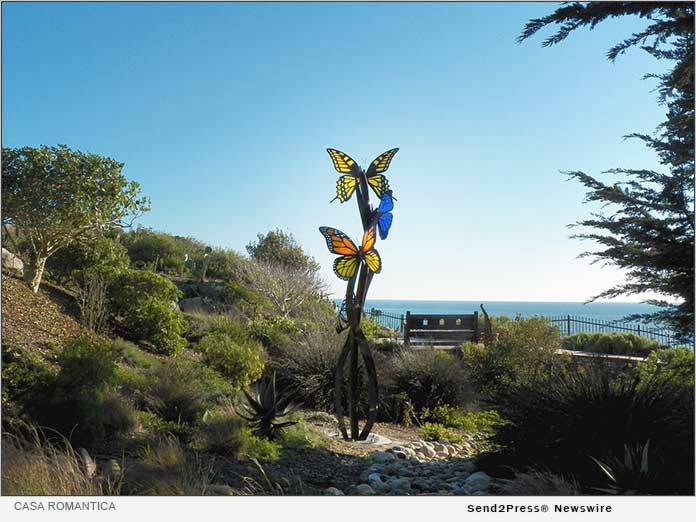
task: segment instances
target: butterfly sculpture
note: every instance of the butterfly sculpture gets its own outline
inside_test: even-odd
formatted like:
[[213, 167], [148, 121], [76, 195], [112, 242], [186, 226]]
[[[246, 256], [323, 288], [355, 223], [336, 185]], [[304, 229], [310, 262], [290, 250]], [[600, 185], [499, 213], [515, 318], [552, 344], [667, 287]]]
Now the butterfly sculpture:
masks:
[[371, 226], [365, 231], [360, 249], [345, 233], [334, 228], [328, 227], [320, 227], [319, 229], [326, 241], [329, 251], [340, 256], [335, 260], [333, 265], [334, 273], [341, 279], [348, 281], [352, 279], [356, 274], [361, 261], [364, 261], [370, 272], [377, 273], [381, 272], [381, 259], [378, 252], [374, 249], [375, 239], [375, 226]]
[[[337, 194], [334, 200], [337, 199], [342, 203], [348, 200], [352, 195], [360, 181], [359, 177], [361, 170], [355, 161], [346, 154], [335, 149], [327, 148], [329, 154], [336, 170], [344, 175], [339, 178], [336, 185]], [[387, 178], [381, 174], [387, 170], [392, 159], [399, 149], [393, 148], [383, 153], [371, 162], [365, 174], [368, 183], [378, 197], [381, 198], [383, 193], [389, 189], [389, 184]]]
[[394, 207], [393, 198], [390, 190], [388, 190], [383, 193], [378, 208], [374, 211], [373, 223], [377, 223], [380, 238], [384, 241], [387, 237], [393, 220], [393, 215], [391, 212]]

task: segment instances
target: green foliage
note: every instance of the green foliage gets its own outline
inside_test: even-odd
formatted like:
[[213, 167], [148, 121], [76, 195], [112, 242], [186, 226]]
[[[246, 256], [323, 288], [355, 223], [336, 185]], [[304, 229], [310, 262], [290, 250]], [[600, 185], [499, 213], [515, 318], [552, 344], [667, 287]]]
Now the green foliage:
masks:
[[119, 338], [117, 338], [112, 341], [111, 350], [131, 366], [142, 368], [150, 368], [158, 366], [160, 362], [157, 358], [141, 350], [133, 343]]
[[209, 409], [222, 399], [232, 394], [234, 390], [222, 376], [200, 362], [188, 357], [180, 356], [147, 371], [146, 374], [145, 388], [141, 390], [142, 406], [167, 421], [191, 424], [199, 423]]
[[139, 198], [139, 184], [127, 181], [120, 173], [124, 165], [112, 159], [69, 149], [63, 145], [56, 147], [43, 147], [3, 148], [2, 179], [3, 224], [12, 224], [19, 228], [26, 241], [27, 249], [22, 255], [25, 262], [25, 278], [37, 292], [46, 260], [57, 251], [74, 241], [82, 239], [97, 231], [120, 225], [123, 219], [130, 215], [137, 215], [148, 210], [147, 198]]
[[619, 454], [625, 445], [643, 444], [647, 440], [651, 440], [651, 446], [671, 471], [657, 486], [663, 494], [693, 492], [694, 424], [694, 390], [659, 380], [641, 381], [637, 378], [613, 378], [601, 369], [579, 370], [536, 382], [514, 382], [510, 386], [499, 389], [491, 399], [500, 413], [510, 423], [499, 427], [492, 441], [504, 448], [505, 461], [511, 466], [544, 468], [564, 474], [574, 474], [584, 487], [594, 486], [600, 478], [597, 467], [588, 456], [600, 457]]
[[596, 491], [617, 495], [647, 495], [660, 492], [658, 483], [660, 473], [656, 470], [654, 461], [650, 459], [649, 450], [649, 440], [643, 445], [637, 445], [630, 447], [624, 444], [624, 451], [623, 460], [613, 456], [605, 463], [591, 456], [591, 458], [605, 474], [608, 481], [605, 487], [594, 487]]
[[55, 379], [56, 371], [45, 361], [33, 352], [13, 349], [3, 344], [2, 349], [2, 400], [3, 406], [7, 406], [8, 401], [24, 402], [36, 389], [45, 388]]
[[656, 341], [651, 340], [644, 337], [629, 333], [582, 333], [567, 337], [562, 340], [562, 348], [570, 350], [620, 355], [646, 356], [654, 351], [660, 349], [661, 345]]
[[448, 428], [452, 428], [469, 433], [481, 433], [489, 436], [494, 434], [497, 427], [504, 425], [505, 421], [496, 410], [490, 410], [471, 412], [465, 413], [457, 408], [445, 405], [441, 405], [431, 409], [427, 408], [423, 410], [419, 416], [422, 423], [433, 423], [441, 425]]
[[245, 427], [234, 433], [231, 442], [232, 446], [236, 448], [235, 454], [236, 458], [243, 460], [255, 460], [261, 462], [274, 462], [280, 459], [280, 450], [282, 446], [279, 442], [255, 435], [251, 429]]
[[395, 393], [404, 393], [413, 406], [417, 411], [442, 405], [463, 406], [471, 400], [469, 377], [458, 359], [452, 355], [442, 351], [432, 350], [421, 350], [419, 351], [403, 351], [393, 356], [389, 362], [388, 372], [390, 380], [390, 392]]
[[686, 348], [673, 348], [668, 349], [653, 351], [645, 360], [638, 363], [637, 368], [638, 373], [642, 382], [648, 382], [654, 379], [690, 388], [694, 388], [694, 352]]
[[47, 260], [46, 267], [49, 271], [51, 276], [58, 284], [76, 286], [85, 284], [85, 274], [97, 272], [107, 277], [112, 276], [128, 268], [130, 261], [127, 251], [120, 243], [104, 237], [86, 238], [78, 241], [74, 241], [67, 246], [59, 250]]
[[196, 350], [202, 354], [204, 362], [226, 377], [235, 389], [244, 388], [261, 377], [263, 371], [265, 354], [262, 346], [257, 340], [234, 338], [226, 333], [213, 332], [203, 336], [197, 345]]
[[420, 432], [420, 438], [427, 441], [462, 443], [464, 440], [463, 436], [455, 430], [438, 423], [426, 422], [422, 426]]
[[154, 271], [161, 271], [173, 274], [180, 274], [184, 272], [185, 252], [181, 245], [169, 234], [141, 228], [124, 237], [129, 257], [135, 265], [149, 268]]
[[57, 359], [59, 369], [54, 378], [34, 388], [25, 403], [28, 412], [33, 419], [41, 425], [55, 430], [71, 439], [75, 443], [88, 444], [96, 440], [111, 437], [117, 434], [130, 432], [136, 425], [135, 412], [131, 404], [115, 391], [114, 387], [117, 377], [115, 361], [115, 355], [106, 341], [82, 337], [68, 341]]
[[658, 101], [667, 108], [665, 121], [659, 125], [655, 135], [635, 133], [628, 136], [639, 139], [656, 152], [666, 173], [643, 169], [612, 169], [607, 173], [623, 175], [625, 181], [605, 183], [580, 171], [564, 173], [577, 180], [588, 189], [585, 199], [611, 211], [594, 215], [576, 224], [591, 229], [574, 237], [596, 241], [602, 248], [587, 252], [582, 255], [626, 270], [626, 282], [608, 289], [592, 299], [653, 292], [676, 298], [677, 303], [655, 299], [648, 302], [664, 309], [655, 313], [633, 315], [656, 322], [666, 322], [678, 329], [684, 339], [694, 338], [694, 197], [694, 4], [682, 2], [573, 2], [562, 6], [549, 15], [528, 22], [518, 40], [525, 40], [546, 27], [557, 24], [559, 30], [544, 41], [544, 46], [560, 43], [573, 31], [582, 27], [594, 28], [603, 21], [620, 17], [640, 17], [646, 19], [640, 30], [612, 47], [605, 56], [612, 61], [632, 47], [637, 47], [659, 60], [671, 61], [671, 68], [663, 68], [663, 73], [646, 75], [657, 80]]
[[326, 445], [326, 440], [311, 430], [304, 418], [301, 412], [297, 412], [289, 416], [289, 419], [295, 423], [285, 428], [282, 443], [284, 448], [302, 449], [303, 448], [318, 448]]
[[370, 341], [375, 341], [376, 339], [387, 338], [395, 338], [395, 333], [383, 327], [372, 318], [368, 316], [365, 316], [361, 319], [360, 326], [366, 338]]
[[250, 330], [251, 334], [262, 342], [266, 348], [273, 350], [274, 348], [286, 346], [292, 344], [300, 335], [302, 331], [295, 320], [278, 316], [272, 316], [268, 317], [260, 317], [254, 320], [250, 325]]
[[265, 234], [258, 233], [256, 242], [251, 242], [246, 246], [246, 250], [253, 259], [261, 262], [280, 265], [291, 270], [313, 272], [317, 272], [319, 267], [315, 260], [304, 252], [291, 233], [284, 232], [278, 229]]
[[227, 305], [238, 305], [244, 311], [253, 316], [257, 310], [262, 309], [269, 306], [267, 299], [238, 282], [233, 279], [231, 279], [226, 282], [220, 293], [220, 300]]
[[240, 416], [249, 422], [254, 433], [269, 440], [283, 440], [283, 429], [297, 422], [283, 419], [287, 417], [293, 412], [292, 399], [292, 394], [276, 387], [275, 373], [269, 378], [265, 378], [258, 382], [254, 388], [253, 395], [243, 391], [247, 401], [245, 405], [245, 414]]
[[494, 333], [492, 341], [485, 345], [468, 342], [463, 344], [460, 351], [463, 363], [469, 372], [477, 390], [485, 395], [515, 382], [526, 382], [535, 380], [562, 369], [564, 359], [554, 354], [560, 346], [558, 329], [550, 324], [546, 319], [539, 317], [509, 319], [503, 316], [494, 319], [493, 326]]
[[224, 280], [229, 280], [234, 277], [236, 277], [240, 270], [240, 267], [246, 260], [237, 252], [231, 249], [214, 248], [207, 256], [208, 261], [206, 275], [208, 278]]
[[110, 309], [117, 328], [124, 337], [136, 340], [144, 340], [150, 342], [157, 353], [175, 354], [185, 346], [186, 342], [182, 335], [187, 330], [187, 324], [180, 312], [172, 309], [170, 302], [178, 300], [181, 294], [174, 284], [162, 276], [146, 271], [126, 270], [115, 277], [109, 286]]

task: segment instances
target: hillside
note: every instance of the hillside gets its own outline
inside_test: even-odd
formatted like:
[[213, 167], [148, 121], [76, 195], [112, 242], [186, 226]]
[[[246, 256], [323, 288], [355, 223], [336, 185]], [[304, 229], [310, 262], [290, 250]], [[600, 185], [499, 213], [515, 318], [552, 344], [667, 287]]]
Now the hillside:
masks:
[[2, 343], [10, 346], [37, 350], [46, 355], [57, 347], [66, 339], [80, 334], [83, 330], [76, 320], [77, 312], [75, 302], [71, 296], [58, 288], [43, 284], [36, 295], [17, 277], [2, 273]]

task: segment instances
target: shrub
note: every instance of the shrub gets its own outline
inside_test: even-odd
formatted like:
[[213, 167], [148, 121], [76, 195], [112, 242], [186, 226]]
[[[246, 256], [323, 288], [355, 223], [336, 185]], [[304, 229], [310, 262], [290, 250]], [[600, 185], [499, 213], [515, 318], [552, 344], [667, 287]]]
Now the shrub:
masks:
[[233, 453], [239, 450], [236, 445], [238, 441], [237, 433], [246, 426], [244, 421], [240, 418], [232, 404], [227, 403], [211, 411], [206, 417], [204, 422], [201, 426], [197, 435], [196, 445], [203, 450], [215, 453], [224, 454]]
[[263, 317], [255, 319], [250, 325], [251, 334], [262, 342], [267, 349], [271, 350], [277, 348], [281, 348], [296, 342], [296, 339], [301, 335], [302, 331], [296, 321], [279, 316], [273, 316], [269, 317]]
[[361, 321], [360, 326], [366, 338], [370, 341], [374, 341], [379, 338], [393, 338], [397, 335], [394, 332], [383, 327], [372, 318], [368, 316], [364, 316]]
[[562, 342], [562, 347], [569, 350], [621, 355], [647, 356], [654, 351], [660, 349], [661, 345], [656, 341], [651, 340], [644, 337], [629, 333], [583, 333], [564, 338]]
[[638, 363], [637, 368], [641, 381], [646, 382], [655, 379], [662, 381], [670, 382], [676, 385], [682, 385], [690, 388], [694, 388], [694, 352], [685, 348], [674, 348], [654, 351], [644, 360]]
[[29, 414], [41, 425], [55, 430], [64, 435], [69, 435], [74, 443], [88, 444], [96, 440], [111, 437], [120, 433], [126, 433], [135, 428], [137, 421], [132, 405], [114, 390], [113, 386], [116, 382], [116, 373], [115, 356], [107, 342], [97, 339], [83, 337], [70, 340], [59, 355], [57, 360], [59, 369], [53, 378], [47, 381], [41, 386], [34, 388], [26, 404]]
[[550, 324], [546, 319], [539, 317], [510, 319], [505, 317], [501, 317], [494, 320], [494, 334], [492, 340], [486, 345], [468, 342], [463, 344], [460, 351], [464, 365], [468, 370], [478, 391], [484, 395], [517, 382], [529, 382], [562, 370], [565, 364], [564, 359], [554, 354], [560, 346], [558, 329]]
[[234, 388], [239, 389], [247, 387], [250, 383], [260, 378], [264, 367], [264, 349], [258, 341], [247, 339], [234, 339], [227, 334], [215, 332], [205, 335], [199, 342], [195, 348], [203, 355], [204, 362], [226, 377]]
[[206, 276], [210, 278], [227, 280], [233, 277], [239, 272], [239, 268], [246, 260], [237, 252], [230, 249], [225, 249], [215, 248], [207, 256], [208, 262]]
[[470, 386], [468, 375], [456, 357], [443, 351], [430, 350], [404, 351], [393, 356], [389, 362], [390, 389], [393, 394], [403, 392], [417, 412], [427, 408], [434, 408], [441, 405], [460, 406], [466, 405], [471, 399]]
[[144, 265], [153, 270], [160, 270], [169, 273], [181, 274], [184, 270], [185, 252], [173, 237], [168, 234], [141, 228], [124, 237], [129, 256], [133, 263]]
[[195, 424], [201, 421], [206, 411], [224, 397], [232, 393], [232, 388], [221, 375], [197, 361], [186, 357], [179, 357], [147, 371], [147, 383], [144, 391], [145, 408], [155, 413], [167, 421]]
[[134, 270], [127, 270], [114, 278], [109, 287], [110, 309], [117, 328], [124, 337], [135, 340], [144, 340], [153, 344], [158, 353], [171, 354], [178, 353], [187, 343], [181, 335], [187, 330], [187, 324], [180, 312], [172, 309], [171, 302], [178, 300], [181, 294], [174, 284], [165, 278], [156, 274]]
[[119, 338], [117, 338], [112, 341], [112, 351], [120, 357], [129, 365], [140, 368], [151, 368], [159, 365], [160, 361], [155, 357], [141, 350], [133, 343]]
[[104, 237], [97, 237], [73, 242], [48, 258], [46, 265], [52, 279], [61, 285], [80, 286], [84, 284], [86, 276], [90, 274], [98, 273], [108, 277], [118, 273], [128, 268], [130, 262], [126, 248], [117, 242]]
[[13, 349], [2, 344], [2, 399], [3, 407], [7, 406], [8, 401], [15, 401], [22, 403], [28, 400], [32, 393], [38, 389], [45, 389], [55, 378], [55, 369], [33, 352]]
[[463, 436], [455, 430], [438, 423], [425, 422], [420, 431], [420, 436], [423, 440], [440, 442], [444, 441], [451, 442], [460, 443], [464, 441]]
[[453, 428], [470, 433], [480, 433], [488, 435], [493, 435], [497, 427], [503, 425], [505, 421], [496, 410], [492, 410], [472, 412], [465, 413], [458, 409], [447, 405], [442, 405], [431, 409], [427, 408], [422, 411], [419, 417], [421, 422], [429, 422], [439, 424], [449, 428]]
[[658, 486], [663, 494], [693, 492], [693, 475], [694, 399], [693, 390], [655, 379], [643, 383], [637, 378], [610, 379], [604, 371], [593, 370], [572, 372], [562, 378], [552, 377], [540, 382], [519, 382], [498, 390], [492, 399], [501, 414], [510, 423], [499, 427], [493, 441], [504, 448], [504, 454], [509, 464], [524, 467], [541, 467], [564, 474], [575, 474], [584, 487], [594, 486], [601, 477], [600, 471], [590, 458], [622, 454], [624, 445], [642, 444], [647, 440], [651, 440], [651, 447], [671, 471]]

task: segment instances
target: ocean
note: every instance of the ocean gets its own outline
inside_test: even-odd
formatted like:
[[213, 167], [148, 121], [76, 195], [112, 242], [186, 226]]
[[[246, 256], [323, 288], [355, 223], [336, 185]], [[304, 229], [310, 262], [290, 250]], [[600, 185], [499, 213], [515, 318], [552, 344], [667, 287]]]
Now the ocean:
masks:
[[[660, 308], [642, 303], [600, 302], [589, 303], [575, 302], [509, 301], [448, 301], [426, 300], [399, 300], [367, 299], [365, 306], [365, 311], [376, 309], [388, 314], [398, 316], [407, 312], [427, 314], [470, 314], [476, 311], [481, 313], [479, 305], [482, 303], [490, 316], [529, 317], [536, 315], [542, 315], [546, 317], [572, 316], [605, 322], [610, 321], [622, 322], [623, 318], [633, 314], [654, 312]], [[342, 299], [332, 299], [337, 306], [342, 304]], [[659, 329], [660, 325], [644, 325], [651, 328]]]
[[[405, 314], [408, 310], [412, 313], [439, 314], [451, 314], [480, 312], [479, 304], [483, 304], [489, 315], [514, 317], [518, 315], [525, 317], [536, 315], [542, 315], [548, 317], [566, 315], [585, 317], [605, 321], [619, 321], [626, 316], [638, 313], [649, 313], [660, 309], [654, 306], [640, 303], [598, 302], [585, 304], [581, 302], [545, 302], [523, 301], [455, 301], [407, 300], [391, 300], [367, 299], [365, 307], [366, 311], [374, 308], [390, 314]], [[334, 300], [340, 306], [342, 300]]]

